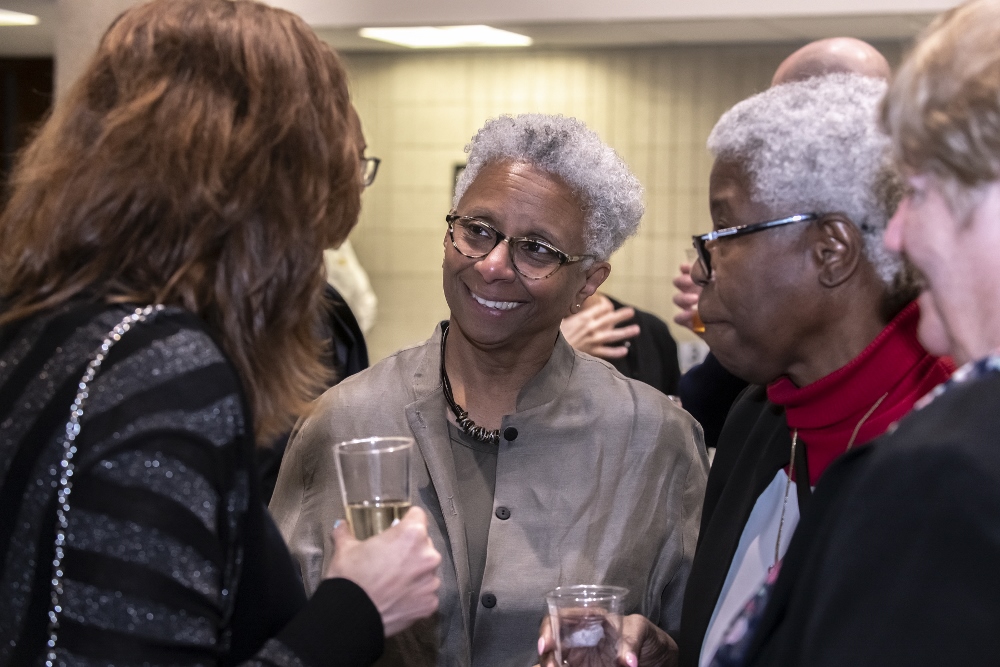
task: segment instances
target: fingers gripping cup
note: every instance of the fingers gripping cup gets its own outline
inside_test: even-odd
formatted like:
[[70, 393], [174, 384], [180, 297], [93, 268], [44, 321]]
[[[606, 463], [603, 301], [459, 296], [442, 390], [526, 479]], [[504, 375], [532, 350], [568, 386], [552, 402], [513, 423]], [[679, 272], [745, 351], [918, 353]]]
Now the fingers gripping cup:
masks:
[[377, 534], [390, 527], [396, 519], [401, 519], [411, 505], [409, 478], [410, 458], [414, 440], [407, 437], [373, 437], [342, 442], [333, 446], [343, 501], [349, 523], [356, 538], [362, 540]]
[[624, 600], [628, 592], [625, 588], [611, 586], [578, 585], [555, 588], [546, 595], [555, 643], [557, 664], [583, 667], [612, 666], [616, 664], [621, 642]]

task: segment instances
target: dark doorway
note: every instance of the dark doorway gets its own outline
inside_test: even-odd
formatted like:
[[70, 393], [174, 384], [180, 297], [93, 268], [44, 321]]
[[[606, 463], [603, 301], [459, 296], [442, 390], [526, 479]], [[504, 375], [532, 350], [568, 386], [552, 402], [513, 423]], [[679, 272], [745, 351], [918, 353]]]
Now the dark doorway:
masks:
[[51, 105], [53, 96], [53, 58], [0, 58], [0, 181], [6, 191], [6, 182], [15, 156], [47, 113]]

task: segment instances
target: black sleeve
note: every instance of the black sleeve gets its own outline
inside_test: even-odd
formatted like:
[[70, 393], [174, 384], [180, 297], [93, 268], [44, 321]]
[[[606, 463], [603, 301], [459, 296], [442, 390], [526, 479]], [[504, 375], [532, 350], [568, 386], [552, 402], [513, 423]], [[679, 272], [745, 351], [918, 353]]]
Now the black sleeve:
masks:
[[[118, 662], [152, 664], [234, 664], [286, 666], [335, 664], [356, 667], [371, 665], [382, 653], [383, 632], [379, 612], [359, 587], [343, 579], [324, 583], [308, 603], [287, 550], [268, 514], [259, 503], [248, 509], [242, 523], [229, 513], [241, 492], [217, 494], [219, 456], [206, 455], [206, 444], [174, 435], [139, 439], [101, 459], [93, 474], [81, 474], [74, 486], [71, 528], [75, 531], [66, 549], [64, 610], [59, 635], [60, 656], [91, 663]], [[228, 556], [231, 530], [239, 535], [235, 560]], [[233, 596], [237, 599], [231, 608], [226, 600]]]
[[751, 384], [733, 405], [717, 444], [716, 454], [706, 484], [697, 548], [685, 591], [681, 630], [677, 638], [680, 650], [679, 663], [682, 667], [697, 667], [704, 637], [748, 519], [760, 495], [772, 481], [775, 475], [788, 461], [791, 442], [783, 411], [768, 402], [765, 387]]
[[360, 587], [345, 578], [323, 581], [307, 604], [299, 569], [293, 560], [277, 527], [267, 509], [258, 503], [247, 513], [247, 534], [260, 535], [252, 540], [259, 547], [246, 551], [242, 579], [232, 622], [234, 628], [231, 665], [254, 657], [260, 662], [261, 641], [275, 637], [269, 648], [271, 653], [283, 646], [303, 662], [314, 667], [329, 665], [332, 660], [345, 667], [363, 667], [371, 664], [382, 654], [384, 638], [381, 616], [374, 604]]
[[292, 649], [305, 662], [316, 667], [332, 664], [363, 667], [372, 663], [380, 657], [383, 651], [384, 633], [380, 614], [370, 599], [360, 587], [347, 579], [337, 578], [323, 581], [311, 599], [308, 608], [283, 629], [277, 638]]
[[703, 427], [706, 447], [715, 447], [730, 408], [740, 393], [747, 387], [747, 383], [726, 370], [710, 352], [702, 363], [692, 368], [680, 378], [678, 390], [683, 406]]

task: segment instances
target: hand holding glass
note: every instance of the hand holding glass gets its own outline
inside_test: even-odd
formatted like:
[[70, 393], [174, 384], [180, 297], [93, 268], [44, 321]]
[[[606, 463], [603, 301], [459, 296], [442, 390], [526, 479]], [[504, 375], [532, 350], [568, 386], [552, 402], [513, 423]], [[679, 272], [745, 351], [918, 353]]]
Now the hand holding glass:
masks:
[[621, 645], [624, 600], [628, 589], [611, 586], [577, 585], [556, 588], [546, 595], [552, 631], [555, 641], [556, 664], [576, 667], [616, 666]]
[[371, 437], [334, 444], [334, 451], [343, 502], [349, 523], [356, 539], [364, 540], [385, 530], [402, 518], [411, 505], [409, 479], [410, 455], [414, 442], [410, 437]]

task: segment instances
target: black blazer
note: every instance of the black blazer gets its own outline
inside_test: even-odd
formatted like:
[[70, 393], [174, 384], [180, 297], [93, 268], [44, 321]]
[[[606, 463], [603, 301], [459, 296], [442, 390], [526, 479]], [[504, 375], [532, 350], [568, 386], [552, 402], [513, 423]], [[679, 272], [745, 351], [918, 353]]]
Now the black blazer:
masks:
[[[698, 543], [687, 585], [682, 611], [681, 628], [678, 638], [681, 667], [697, 667], [704, 637], [744, 528], [758, 498], [772, 481], [779, 470], [789, 464], [791, 441], [783, 409], [767, 401], [766, 387], [755, 385], [747, 388], [734, 404], [720, 436], [707, 484]], [[807, 500], [800, 494], [800, 505]]]
[[1000, 372], [951, 389], [928, 406], [905, 417], [895, 432], [838, 459], [823, 476], [793, 538], [748, 655], [748, 665], [873, 667], [877, 666], [938, 667], [944, 665], [971, 667], [1000, 664]]

